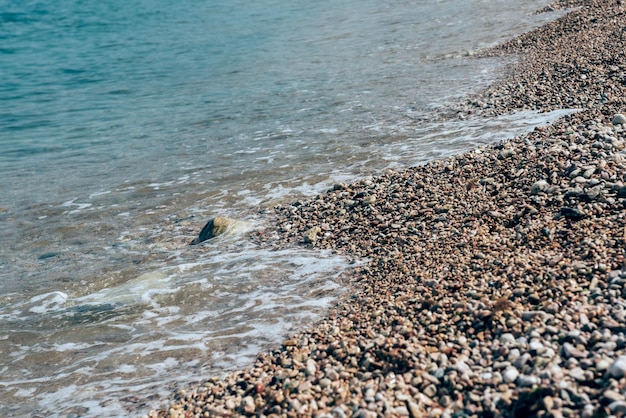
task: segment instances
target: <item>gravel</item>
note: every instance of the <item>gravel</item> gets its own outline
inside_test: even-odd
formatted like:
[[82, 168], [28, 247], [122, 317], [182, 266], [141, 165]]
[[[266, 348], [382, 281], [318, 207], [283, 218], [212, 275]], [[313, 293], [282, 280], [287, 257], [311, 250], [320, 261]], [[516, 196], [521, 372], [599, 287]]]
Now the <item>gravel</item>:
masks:
[[310, 329], [293, 334], [281, 347], [260, 356], [254, 366], [174, 394], [169, 409], [151, 412], [151, 417], [266, 416], [370, 417], [375, 416], [443, 417], [462, 416], [516, 416], [589, 417], [626, 414], [626, 127], [614, 116], [626, 112], [625, 4], [613, 1], [561, 1], [551, 7], [581, 6], [563, 18], [487, 51], [482, 55], [519, 54], [520, 59], [499, 82], [451, 110], [452, 117], [479, 117], [526, 109], [579, 108], [583, 110], [511, 140], [399, 172], [391, 171], [350, 184], [338, 184], [326, 193], [295, 204], [276, 207], [270, 216], [272, 226], [252, 238], [269, 247], [299, 245], [332, 250], [364, 261], [347, 274], [351, 289], [322, 320]]

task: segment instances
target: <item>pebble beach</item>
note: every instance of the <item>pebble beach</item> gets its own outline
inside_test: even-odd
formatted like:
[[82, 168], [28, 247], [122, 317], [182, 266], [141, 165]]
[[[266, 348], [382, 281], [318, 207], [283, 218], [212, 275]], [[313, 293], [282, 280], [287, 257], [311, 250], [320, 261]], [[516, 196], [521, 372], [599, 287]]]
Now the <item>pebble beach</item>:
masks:
[[201, 386], [176, 392], [168, 409], [150, 412], [149, 417], [263, 416], [274, 417], [593, 417], [626, 415], [626, 116], [626, 2], [619, 0], [557, 2], [548, 9], [573, 8], [558, 20], [478, 54], [482, 56], [511, 56], [517, 59], [494, 85], [441, 114], [441, 118], [472, 118], [489, 117], [521, 110], [579, 109], [549, 126], [485, 147], [402, 171], [390, 171], [349, 184], [340, 183], [324, 194], [273, 208], [266, 215], [265, 229], [254, 231], [249, 238], [269, 248], [300, 245], [335, 251], [355, 260], [355, 267], [341, 278], [348, 290], [319, 323], [292, 335], [270, 352], [261, 354], [251, 368], [208, 379]]

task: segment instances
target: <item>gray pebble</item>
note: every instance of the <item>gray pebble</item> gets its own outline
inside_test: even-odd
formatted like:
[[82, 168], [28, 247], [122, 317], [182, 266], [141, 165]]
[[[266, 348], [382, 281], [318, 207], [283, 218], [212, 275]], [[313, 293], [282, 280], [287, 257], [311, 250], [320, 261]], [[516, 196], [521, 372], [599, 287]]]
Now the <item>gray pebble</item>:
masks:
[[570, 357], [579, 358], [585, 358], [587, 355], [587, 353], [578, 349], [571, 344], [572, 343], [567, 343], [567, 342], [563, 344], [562, 349], [563, 355], [567, 358], [572, 358]]
[[535, 195], [546, 191], [549, 187], [549, 183], [544, 180], [540, 180], [536, 182], [531, 186], [531, 194]]
[[564, 217], [565, 219], [577, 221], [582, 219], [586, 217], [587, 215], [582, 210], [575, 208], [567, 207], [563, 207], [560, 211], [560, 216]]
[[339, 379], [339, 375], [338, 374], [335, 370], [331, 369], [327, 369], [325, 374], [328, 379], [332, 381], [335, 381]]
[[514, 361], [513, 360], [512, 365], [516, 367], [517, 369], [522, 370], [528, 361], [532, 358], [531, 354], [527, 353], [524, 353]]
[[337, 407], [332, 410], [332, 412], [331, 412], [334, 418], [346, 418], [346, 415], [342, 408]]
[[448, 395], [443, 395], [439, 400], [439, 404], [444, 407], [448, 407], [452, 402], [452, 400], [450, 396]]
[[626, 116], [623, 115], [618, 113], [613, 116], [612, 123], [614, 125], [620, 125], [618, 124], [625, 125], [626, 123]]
[[500, 343], [501, 343], [506, 346], [513, 345], [515, 344], [515, 338], [513, 334], [509, 333], [505, 333], [500, 336]]
[[610, 406], [609, 407], [610, 411], [615, 414], [622, 414], [626, 413], [626, 402], [624, 401], [615, 401], [608, 405]]
[[613, 363], [609, 368], [609, 374], [613, 377], [618, 379], [623, 377], [626, 376], [626, 356], [619, 356]]
[[522, 320], [525, 321], [531, 321], [536, 318], [545, 318], [547, 314], [543, 311], [526, 311], [522, 313]]

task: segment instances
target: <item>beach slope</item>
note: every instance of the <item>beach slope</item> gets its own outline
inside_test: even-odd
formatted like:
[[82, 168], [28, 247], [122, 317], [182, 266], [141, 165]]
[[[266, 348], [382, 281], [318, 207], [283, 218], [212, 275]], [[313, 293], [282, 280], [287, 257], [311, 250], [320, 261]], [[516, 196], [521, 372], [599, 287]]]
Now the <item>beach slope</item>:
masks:
[[270, 227], [257, 237], [265, 245], [303, 245], [334, 250], [367, 261], [349, 273], [350, 289], [326, 317], [310, 329], [293, 335], [270, 354], [262, 354], [252, 368], [210, 380], [194, 391], [179, 391], [168, 410], [154, 411], [150, 416], [189, 417], [244, 415], [346, 417], [404, 416], [587, 417], [626, 414], [626, 126], [618, 115], [626, 113], [626, 5], [617, 0], [561, 3], [580, 7], [556, 21], [487, 51], [483, 55], [518, 54], [517, 63], [496, 83], [453, 110], [454, 117], [481, 117], [523, 109], [580, 108], [578, 112], [526, 135], [425, 165], [333, 187], [328, 193], [292, 205], [276, 207]]

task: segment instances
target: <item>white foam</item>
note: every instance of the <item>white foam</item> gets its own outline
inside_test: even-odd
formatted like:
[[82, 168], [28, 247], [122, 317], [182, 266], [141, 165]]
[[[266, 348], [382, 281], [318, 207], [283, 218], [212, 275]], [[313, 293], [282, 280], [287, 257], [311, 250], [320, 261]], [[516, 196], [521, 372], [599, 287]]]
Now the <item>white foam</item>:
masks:
[[15, 396], [20, 397], [31, 397], [36, 390], [35, 388], [31, 388], [25, 389], [26, 388], [21, 388], [17, 390], [16, 390], [14, 394]]
[[137, 368], [133, 365], [127, 364], [123, 364], [119, 366], [118, 366], [117, 370], [119, 373], [130, 374], [136, 372]]
[[172, 369], [178, 367], [180, 363], [178, 360], [172, 357], [169, 357], [159, 363], [148, 365], [147, 367], [153, 370], [158, 373], [161, 373], [168, 370], [168, 369]]
[[59, 291], [54, 291], [32, 297], [29, 302], [38, 304], [29, 308], [30, 312], [42, 314], [50, 311], [57, 310], [61, 307], [60, 306], [66, 303], [68, 299], [68, 295], [66, 293]]
[[60, 352], [74, 351], [84, 349], [86, 349], [92, 346], [92, 344], [86, 343], [66, 343], [62, 344], [53, 344], [54, 350]]
[[97, 192], [89, 194], [89, 199], [92, 199], [99, 196], [107, 195], [112, 193], [112, 191], [111, 190], [107, 190], [105, 191]]
[[203, 265], [202, 263], [186, 263], [182, 264], [177, 265], [177, 269], [181, 272], [185, 272], [189, 270], [194, 270]]
[[154, 295], [166, 293], [173, 291], [173, 277], [161, 270], [157, 270], [145, 273], [118, 286], [103, 289], [97, 292], [75, 299], [76, 302], [81, 303], [116, 304], [126, 304], [150, 301]]
[[393, 164], [395, 168], [422, 164], [433, 159], [444, 158], [478, 147], [513, 138], [531, 131], [536, 127], [552, 123], [559, 118], [576, 112], [580, 109], [565, 109], [549, 112], [523, 111], [512, 114], [506, 114], [495, 118], [487, 119], [478, 117], [465, 120], [456, 120], [416, 127], [410, 137], [398, 143], [386, 144], [382, 151], [382, 158], [388, 162]]
[[294, 186], [283, 186], [283, 184], [268, 183], [263, 187], [267, 190], [263, 197], [263, 200], [269, 200], [269, 201], [282, 199], [288, 196], [294, 195], [309, 196], [314, 195], [332, 186], [332, 178], [316, 183], [312, 184], [306, 181], [303, 182]]
[[75, 201], [79, 198], [75, 198], [73, 199], [65, 202], [60, 205], [63, 207], [69, 207], [76, 206], [77, 208], [66, 213], [68, 214], [74, 214], [92, 206], [92, 204], [90, 203], [75, 203]]

